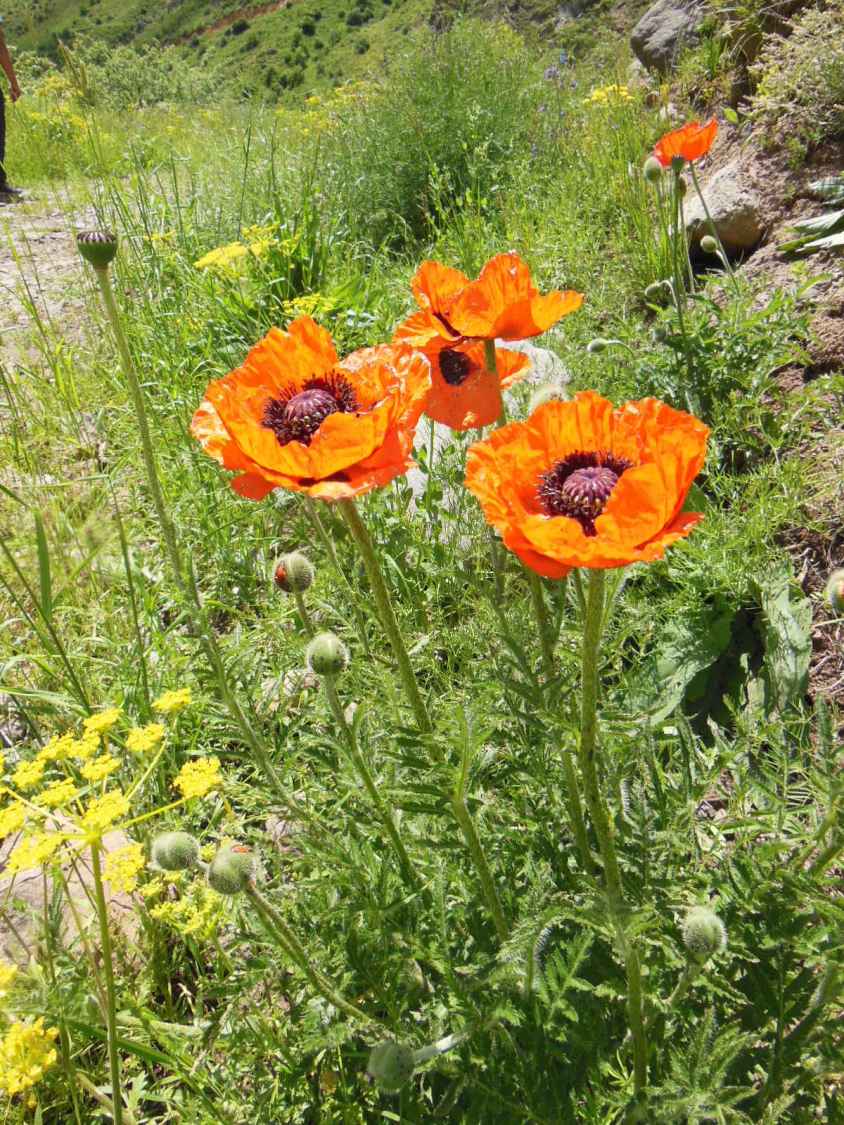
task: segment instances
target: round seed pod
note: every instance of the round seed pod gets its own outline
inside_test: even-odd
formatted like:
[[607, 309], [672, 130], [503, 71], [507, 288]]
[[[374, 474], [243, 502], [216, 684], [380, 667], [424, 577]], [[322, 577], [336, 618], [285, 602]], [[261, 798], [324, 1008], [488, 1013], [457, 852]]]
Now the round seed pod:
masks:
[[685, 945], [692, 956], [702, 961], [726, 949], [727, 936], [723, 922], [709, 907], [697, 906], [689, 909], [682, 923], [682, 934]]
[[681, 197], [683, 197], [687, 194], [689, 185], [685, 177], [679, 174], [676, 179], [676, 183], [677, 189]]
[[208, 869], [208, 881], [210, 886], [220, 894], [228, 896], [236, 895], [245, 891], [253, 880], [255, 869], [255, 860], [251, 849], [243, 845], [234, 845], [220, 849], [212, 861]]
[[528, 406], [528, 415], [532, 414], [538, 407], [552, 401], [565, 401], [567, 396], [563, 387], [553, 383], [546, 383], [537, 387], [530, 398]]
[[598, 354], [606, 350], [610, 347], [612, 342], [604, 338], [595, 338], [587, 345], [586, 350], [588, 354]]
[[701, 250], [705, 253], [710, 255], [714, 255], [718, 254], [719, 249], [717, 241], [712, 235], [708, 234], [702, 237], [700, 243]]
[[313, 583], [315, 575], [314, 567], [306, 557], [300, 552], [292, 552], [281, 556], [276, 565], [274, 573], [274, 582], [277, 587], [287, 593], [306, 591]]
[[652, 303], [662, 303], [668, 290], [668, 287], [665, 281], [661, 280], [648, 285], [644, 291], [644, 295], [646, 300]]
[[658, 159], [653, 156], [649, 156], [643, 165], [642, 171], [646, 181], [652, 184], [657, 184], [661, 180], [663, 173], [663, 168]]
[[106, 269], [113, 260], [117, 252], [118, 244], [117, 236], [113, 232], [105, 230], [79, 232], [76, 237], [78, 249], [85, 260], [97, 269]]
[[151, 848], [151, 857], [153, 862], [162, 869], [170, 871], [177, 871], [186, 870], [195, 866], [200, 858], [200, 849], [198, 841], [192, 836], [185, 832], [173, 831], [158, 835], [153, 841]]
[[309, 644], [306, 651], [306, 657], [308, 665], [315, 674], [327, 677], [333, 677], [338, 675], [348, 666], [349, 660], [348, 650], [341, 640], [333, 633], [327, 632], [316, 635]]
[[838, 568], [831, 573], [826, 586], [826, 594], [828, 602], [833, 611], [837, 613], [844, 613], [844, 568]]
[[380, 1089], [386, 1092], [396, 1092], [402, 1089], [411, 1079], [414, 1069], [414, 1053], [411, 1048], [390, 1039], [374, 1046], [369, 1057], [367, 1073]]

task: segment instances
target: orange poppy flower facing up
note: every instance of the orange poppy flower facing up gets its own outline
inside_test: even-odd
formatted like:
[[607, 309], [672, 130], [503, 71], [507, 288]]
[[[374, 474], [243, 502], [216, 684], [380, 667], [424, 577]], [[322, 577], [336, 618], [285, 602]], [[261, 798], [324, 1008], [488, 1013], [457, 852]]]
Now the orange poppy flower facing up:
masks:
[[663, 136], [654, 147], [653, 154], [663, 167], [669, 167], [674, 159], [693, 162], [709, 152], [717, 133], [717, 120], [713, 118], [705, 124], [695, 121], [687, 124]]
[[339, 361], [330, 334], [305, 315], [293, 322], [285, 332], [274, 328], [250, 351], [242, 366], [208, 385], [205, 398], [192, 419], [191, 430], [207, 453], [228, 469], [240, 472], [231, 482], [235, 492], [257, 501], [277, 487], [304, 492], [324, 500], [348, 499], [383, 485], [410, 468], [414, 433], [430, 389], [430, 369], [425, 357], [407, 348], [387, 345], [363, 349]]
[[487, 520], [501, 533], [504, 543], [527, 566], [549, 578], [563, 578], [572, 567], [610, 568], [660, 559], [668, 545], [687, 536], [702, 516], [681, 512], [689, 487], [704, 463], [709, 429], [698, 419], [651, 398], [617, 407], [590, 390], [567, 402], [549, 402], [539, 407], [527, 421], [506, 425], [467, 450], [466, 485], [480, 501]]
[[520, 340], [541, 334], [563, 317], [578, 309], [584, 300], [582, 294], [572, 291], [555, 291], [542, 296], [533, 284], [528, 266], [513, 251], [495, 256], [484, 267], [478, 279], [473, 281], [460, 271], [432, 261], [424, 261], [410, 284], [421, 311], [408, 318], [396, 331], [394, 339], [421, 348], [437, 338], [453, 341], [463, 338], [482, 340]]

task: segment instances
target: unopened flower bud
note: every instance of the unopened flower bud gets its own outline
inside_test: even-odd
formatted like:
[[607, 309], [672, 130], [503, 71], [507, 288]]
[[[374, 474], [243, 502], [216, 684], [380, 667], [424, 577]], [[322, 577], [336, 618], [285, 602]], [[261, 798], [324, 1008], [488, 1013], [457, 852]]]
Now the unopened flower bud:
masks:
[[282, 556], [278, 561], [274, 573], [274, 582], [278, 588], [288, 593], [296, 591], [304, 593], [313, 583], [315, 574], [314, 567], [306, 557], [300, 552], [292, 552]]
[[243, 892], [248, 888], [254, 877], [255, 869], [254, 855], [251, 849], [242, 845], [233, 845], [221, 849], [212, 860], [208, 870], [208, 881], [213, 890], [222, 895], [232, 896]]
[[702, 237], [700, 243], [701, 250], [705, 253], [711, 255], [717, 255], [719, 251], [719, 247], [716, 239], [712, 235], [708, 234]]
[[307, 663], [314, 673], [321, 676], [332, 677], [339, 675], [347, 666], [349, 661], [349, 655], [348, 650], [341, 640], [333, 633], [325, 632], [314, 637], [307, 647], [306, 654]]
[[658, 159], [651, 155], [644, 163], [642, 171], [645, 179], [652, 184], [657, 184], [661, 180], [663, 173], [663, 168]]
[[78, 232], [76, 238], [78, 248], [82, 256], [96, 269], [105, 269], [113, 260], [117, 252], [118, 242], [117, 237], [113, 232], [105, 230]]
[[662, 302], [668, 290], [665, 281], [661, 280], [650, 284], [646, 288], [644, 292], [645, 299], [652, 303]]
[[837, 613], [844, 613], [844, 568], [840, 568], [833, 571], [828, 580], [826, 587], [826, 594], [828, 602], [833, 611]]
[[411, 1079], [414, 1069], [414, 1051], [410, 1048], [392, 1040], [388, 1040], [373, 1046], [369, 1059], [367, 1069], [369, 1075], [379, 1088], [387, 1092], [396, 1092], [402, 1089]]
[[678, 175], [676, 178], [676, 188], [682, 198], [688, 193], [688, 182], [685, 177]]
[[196, 865], [200, 856], [200, 849], [198, 841], [192, 836], [184, 832], [174, 831], [160, 834], [153, 840], [151, 848], [151, 859], [160, 868], [170, 871], [177, 871], [186, 870]]
[[726, 931], [722, 921], [709, 907], [697, 906], [689, 909], [682, 924], [682, 932], [684, 943], [692, 956], [703, 961], [725, 949], [727, 940]]
[[595, 338], [587, 345], [586, 350], [588, 354], [597, 354], [604, 351], [610, 346], [612, 342], [603, 338]]
[[684, 167], [685, 159], [681, 156], [677, 155], [672, 158], [671, 167], [677, 177]]
[[554, 401], [566, 401], [565, 389], [558, 384], [550, 383], [546, 383], [539, 386], [534, 392], [529, 401], [528, 408], [528, 415], [532, 414], [538, 408], [546, 403]]

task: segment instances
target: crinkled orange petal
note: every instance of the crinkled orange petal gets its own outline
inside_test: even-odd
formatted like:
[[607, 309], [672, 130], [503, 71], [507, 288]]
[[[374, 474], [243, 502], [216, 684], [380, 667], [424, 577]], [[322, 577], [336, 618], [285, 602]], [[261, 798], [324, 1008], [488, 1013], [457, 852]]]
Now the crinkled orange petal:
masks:
[[[467, 454], [466, 486], [478, 497], [487, 520], [499, 530], [506, 545], [537, 572], [553, 578], [561, 567], [608, 568], [661, 558], [666, 546], [687, 535], [701, 517], [681, 510], [692, 482], [704, 463], [708, 430], [700, 420], [652, 399], [629, 403], [618, 409], [594, 392], [584, 392], [568, 403], [548, 403], [537, 409], [527, 422], [510, 424], [494, 432], [487, 440], [472, 445]], [[633, 461], [633, 466], [621, 475], [602, 514], [595, 519], [596, 535], [586, 535], [578, 519], [546, 515], [538, 499], [540, 477], [566, 456], [578, 451], [613, 455]]]
[[422, 263], [411, 281], [411, 289], [419, 307], [423, 309], [429, 308], [433, 311], [447, 315], [448, 310], [456, 297], [469, 283], [469, 278], [460, 271], [431, 260], [427, 260]]
[[213, 404], [204, 399], [195, 412], [190, 425], [190, 432], [200, 443], [206, 453], [228, 469], [249, 469], [254, 464], [241, 452], [222, 422]]
[[[506, 349], [496, 349], [496, 375], [486, 371], [484, 345], [479, 342], [463, 342], [453, 345], [441, 339], [430, 344], [425, 353], [431, 364], [431, 389], [424, 412], [434, 420], [459, 431], [482, 427], [497, 420], [502, 410], [501, 387], [514, 385], [530, 367], [529, 357]], [[442, 375], [440, 364], [441, 353], [446, 350], [459, 352], [467, 357], [472, 365], [470, 373], [460, 385], [449, 384]]]
[[419, 348], [424, 348], [432, 342], [441, 339], [451, 342], [461, 339], [459, 334], [451, 332], [441, 319], [435, 316], [429, 308], [413, 314], [400, 324], [394, 331], [393, 342], [397, 344], [405, 344]]
[[448, 316], [449, 323], [458, 332], [467, 337], [516, 340], [539, 335], [563, 317], [579, 308], [584, 296], [573, 291], [555, 292], [542, 296], [533, 284], [528, 266], [513, 251], [495, 256], [484, 267], [477, 281], [469, 283], [455, 299]]
[[694, 161], [708, 153], [716, 136], [718, 127], [716, 118], [712, 118], [708, 123], [702, 125], [699, 121], [694, 121], [664, 135], [654, 146], [653, 154], [663, 167], [669, 167], [675, 157], [680, 157], [688, 161]]

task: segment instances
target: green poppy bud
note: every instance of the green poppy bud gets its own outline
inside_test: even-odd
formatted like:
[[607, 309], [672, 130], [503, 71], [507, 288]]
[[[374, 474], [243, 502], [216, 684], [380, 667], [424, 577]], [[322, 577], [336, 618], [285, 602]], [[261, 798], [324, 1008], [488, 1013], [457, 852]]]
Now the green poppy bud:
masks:
[[314, 567], [306, 557], [300, 552], [293, 552], [280, 556], [274, 572], [274, 582], [278, 588], [288, 593], [306, 591], [313, 583], [315, 574]]
[[671, 167], [676, 176], [678, 177], [684, 166], [685, 162], [685, 158], [679, 155], [675, 155], [671, 161]]
[[665, 296], [668, 291], [668, 287], [665, 281], [661, 280], [650, 284], [646, 288], [644, 292], [644, 296], [647, 301], [651, 303], [660, 303], [664, 300]]
[[333, 633], [326, 632], [316, 635], [309, 644], [306, 651], [306, 657], [308, 665], [315, 674], [327, 677], [333, 677], [339, 675], [349, 664], [349, 654], [348, 650], [341, 640]]
[[380, 1089], [386, 1092], [396, 1092], [402, 1089], [411, 1079], [414, 1069], [414, 1053], [411, 1048], [388, 1039], [372, 1048], [367, 1067], [368, 1074]]
[[113, 260], [117, 252], [118, 242], [117, 237], [113, 232], [104, 230], [79, 232], [76, 237], [78, 248], [81, 254], [94, 268], [104, 270]]
[[717, 241], [712, 235], [708, 234], [703, 236], [700, 242], [701, 250], [705, 253], [711, 255], [717, 255], [719, 251], [719, 247]]
[[208, 881], [210, 886], [221, 895], [232, 896], [244, 892], [253, 881], [255, 870], [254, 854], [250, 848], [242, 845], [234, 845], [220, 849], [212, 861], [208, 869]]
[[685, 177], [678, 175], [676, 178], [676, 188], [682, 198], [688, 193], [688, 182]]
[[200, 858], [200, 849], [198, 841], [192, 836], [184, 832], [174, 831], [160, 834], [153, 840], [151, 848], [151, 859], [160, 868], [170, 871], [177, 871], [186, 870], [195, 866]]
[[828, 602], [833, 611], [837, 613], [844, 613], [844, 568], [840, 568], [833, 571], [828, 580], [826, 587], [826, 594]]
[[651, 155], [644, 163], [642, 171], [646, 181], [652, 184], [656, 184], [660, 182], [663, 174], [663, 168], [658, 159]]
[[684, 942], [691, 956], [702, 961], [725, 950], [727, 939], [726, 930], [720, 918], [709, 907], [697, 906], [689, 909], [682, 924], [682, 933]]
[[548, 402], [557, 401], [566, 401], [566, 395], [564, 390], [560, 385], [552, 383], [545, 383], [536, 388], [529, 401], [528, 408], [528, 415], [532, 414], [538, 408]]
[[612, 345], [612, 341], [602, 338], [595, 338], [587, 345], [586, 350], [588, 354], [597, 354], [602, 352]]

